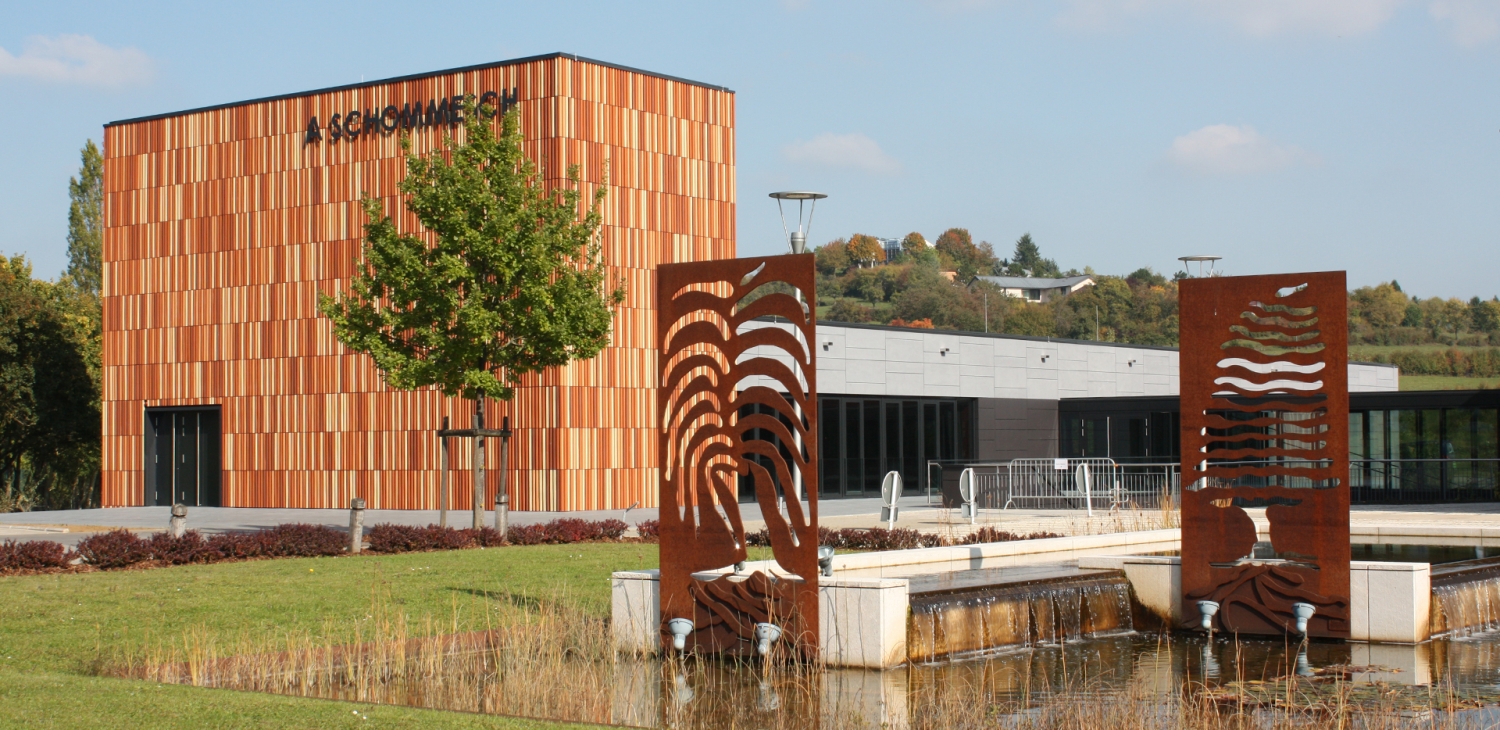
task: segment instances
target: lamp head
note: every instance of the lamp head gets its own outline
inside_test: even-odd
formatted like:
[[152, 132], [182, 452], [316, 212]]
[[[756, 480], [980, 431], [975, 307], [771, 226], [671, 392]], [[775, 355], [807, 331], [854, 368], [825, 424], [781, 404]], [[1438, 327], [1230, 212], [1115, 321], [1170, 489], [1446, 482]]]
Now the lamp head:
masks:
[[[806, 238], [809, 231], [816, 202], [828, 196], [823, 193], [804, 191], [784, 191], [771, 193], [768, 196], [777, 200], [782, 219], [784, 232], [787, 236], [790, 249], [793, 254], [806, 253]], [[785, 210], [781, 203], [785, 201], [796, 201], [798, 205], [798, 214], [796, 231], [791, 231], [786, 220]], [[804, 204], [811, 203], [806, 209], [807, 214], [805, 227], [803, 220]]]

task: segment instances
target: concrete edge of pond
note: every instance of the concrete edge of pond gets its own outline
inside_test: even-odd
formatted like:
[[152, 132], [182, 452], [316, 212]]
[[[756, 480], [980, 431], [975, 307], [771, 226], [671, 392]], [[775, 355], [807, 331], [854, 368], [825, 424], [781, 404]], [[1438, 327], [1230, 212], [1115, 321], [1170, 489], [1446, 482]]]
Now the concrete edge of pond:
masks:
[[[1181, 531], [1174, 529], [918, 549], [835, 555], [834, 576], [820, 578], [820, 645], [823, 659], [829, 666], [880, 668], [899, 666], [907, 660], [907, 633], [910, 604], [910, 576], [1073, 560], [1090, 555], [1151, 552], [1177, 549]], [[620, 651], [650, 654], [660, 651], [659, 571], [619, 571], [612, 575], [612, 631]], [[741, 573], [760, 571], [782, 576], [789, 575], [773, 561], [746, 562]], [[695, 577], [709, 580], [733, 572], [733, 568], [695, 573]]]
[[[1431, 566], [1426, 563], [1350, 561], [1351, 605], [1351, 640], [1365, 642], [1408, 644], [1421, 643], [1429, 638], [1429, 624], [1432, 597]], [[1182, 625], [1180, 558], [1161, 556], [1092, 556], [1079, 559], [1079, 568], [1115, 569], [1124, 571], [1141, 605], [1174, 625]]]

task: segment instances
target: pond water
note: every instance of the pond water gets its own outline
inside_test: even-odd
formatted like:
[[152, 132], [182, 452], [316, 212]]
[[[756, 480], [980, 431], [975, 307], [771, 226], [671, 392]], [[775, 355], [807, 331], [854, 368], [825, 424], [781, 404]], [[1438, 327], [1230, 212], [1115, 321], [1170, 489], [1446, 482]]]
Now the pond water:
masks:
[[594, 658], [527, 668], [505, 646], [487, 641], [406, 645], [395, 659], [390, 651], [363, 652], [358, 666], [301, 667], [281, 679], [264, 664], [249, 682], [207, 679], [208, 686], [438, 709], [646, 727], [927, 728], [1049, 725], [1040, 716], [1092, 706], [1095, 713], [1120, 712], [1176, 717], [1191, 703], [1229, 704], [1269, 713], [1290, 690], [1308, 707], [1327, 705], [1331, 696], [1385, 715], [1383, 726], [1401, 726], [1405, 716], [1433, 717], [1430, 708], [1456, 702], [1457, 712], [1439, 715], [1484, 727], [1499, 721], [1500, 671], [1500, 634], [1491, 633], [1412, 646], [1387, 646], [1321, 641], [1310, 642], [1133, 633], [1032, 646], [954, 661], [917, 664], [883, 672], [709, 659]]

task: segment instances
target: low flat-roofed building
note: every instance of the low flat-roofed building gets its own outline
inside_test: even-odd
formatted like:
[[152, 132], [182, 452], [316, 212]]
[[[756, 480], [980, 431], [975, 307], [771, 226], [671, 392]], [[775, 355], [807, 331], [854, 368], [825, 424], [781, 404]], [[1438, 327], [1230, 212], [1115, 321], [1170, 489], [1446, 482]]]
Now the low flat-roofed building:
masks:
[[1034, 302], [1044, 303], [1073, 294], [1084, 288], [1097, 285], [1091, 276], [1080, 275], [1058, 278], [999, 276], [976, 276], [973, 281], [982, 281], [996, 286], [1008, 296]]

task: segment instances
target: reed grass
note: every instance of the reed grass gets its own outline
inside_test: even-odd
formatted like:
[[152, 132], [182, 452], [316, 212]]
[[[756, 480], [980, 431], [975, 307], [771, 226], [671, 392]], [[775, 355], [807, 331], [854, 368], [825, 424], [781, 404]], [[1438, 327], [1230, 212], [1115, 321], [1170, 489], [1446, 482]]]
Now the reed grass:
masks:
[[1174, 674], [1171, 642], [1134, 659], [1128, 680], [1113, 675], [1097, 661], [1068, 666], [1068, 652], [1029, 652], [1016, 661], [916, 667], [886, 673], [842, 671], [807, 662], [725, 660], [697, 657], [658, 659], [617, 654], [607, 623], [561, 591], [543, 600], [502, 591], [453, 600], [446, 617], [413, 619], [377, 587], [364, 617], [325, 625], [319, 632], [289, 631], [274, 635], [245, 633], [227, 641], [202, 628], [150, 639], [101, 659], [99, 673], [149, 681], [307, 697], [584, 722], [679, 728], [860, 728], [1068, 730], [1287, 730], [1330, 727], [1369, 730], [1416, 727], [1444, 730], [1479, 726], [1458, 712], [1478, 704], [1443, 686], [1404, 689], [1351, 681], [1354, 671], [1334, 668], [1317, 677], [1300, 677], [1286, 660], [1264, 680], [1206, 684]]
[[585, 610], [563, 591], [545, 600], [503, 591], [472, 595], [464, 602], [455, 597], [448, 616], [411, 618], [379, 583], [372, 588], [370, 608], [363, 618], [326, 623], [319, 631], [288, 630], [272, 634], [244, 631], [228, 640], [200, 625], [172, 636], [146, 637], [139, 646], [123, 647], [102, 657], [96, 671], [102, 675], [165, 683], [253, 691], [296, 696], [599, 723], [610, 723], [617, 665], [607, 622]]

